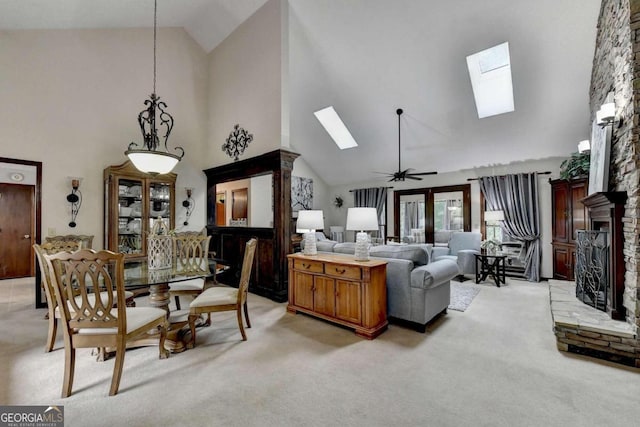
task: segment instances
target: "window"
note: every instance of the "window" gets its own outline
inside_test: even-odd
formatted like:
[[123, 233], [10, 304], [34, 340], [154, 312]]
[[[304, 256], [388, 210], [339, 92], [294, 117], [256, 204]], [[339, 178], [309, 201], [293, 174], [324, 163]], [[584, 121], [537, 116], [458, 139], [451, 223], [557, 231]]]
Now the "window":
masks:
[[471, 231], [470, 184], [464, 185], [394, 191], [394, 219], [395, 235], [401, 241], [424, 242], [434, 243], [434, 232], [447, 230], [456, 231]]

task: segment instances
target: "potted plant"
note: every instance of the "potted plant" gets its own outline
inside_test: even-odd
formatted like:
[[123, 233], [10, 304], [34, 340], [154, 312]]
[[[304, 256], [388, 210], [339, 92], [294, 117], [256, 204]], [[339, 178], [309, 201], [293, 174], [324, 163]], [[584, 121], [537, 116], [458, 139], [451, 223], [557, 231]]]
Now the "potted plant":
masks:
[[562, 162], [560, 166], [560, 178], [568, 180], [579, 177], [588, 176], [590, 165], [590, 156], [589, 152], [584, 152], [582, 153], [576, 152], [571, 155], [571, 157]]

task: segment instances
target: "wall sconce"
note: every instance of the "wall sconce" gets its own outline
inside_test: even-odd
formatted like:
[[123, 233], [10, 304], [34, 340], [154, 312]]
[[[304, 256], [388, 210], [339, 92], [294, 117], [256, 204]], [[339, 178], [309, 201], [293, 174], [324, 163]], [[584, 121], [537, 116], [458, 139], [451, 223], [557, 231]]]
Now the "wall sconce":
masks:
[[615, 119], [615, 105], [613, 102], [609, 102], [602, 105], [600, 109], [596, 113], [596, 123], [600, 126], [604, 127], [613, 123]]
[[581, 153], [590, 152], [590, 141], [588, 140], [583, 140], [578, 143], [578, 152]]
[[182, 207], [186, 208], [186, 216], [185, 220], [183, 224], [186, 226], [188, 225], [188, 221], [195, 207], [195, 201], [192, 197], [192, 193], [193, 189], [188, 187], [186, 188], [185, 188], [187, 196], [187, 200], [186, 198], [182, 203]]
[[71, 193], [67, 195], [66, 199], [71, 205], [71, 220], [69, 223], [69, 227], [76, 227], [76, 218], [81, 206], [82, 202], [82, 195], [79, 190], [80, 180], [79, 178], [72, 178], [71, 183], [72, 189]]

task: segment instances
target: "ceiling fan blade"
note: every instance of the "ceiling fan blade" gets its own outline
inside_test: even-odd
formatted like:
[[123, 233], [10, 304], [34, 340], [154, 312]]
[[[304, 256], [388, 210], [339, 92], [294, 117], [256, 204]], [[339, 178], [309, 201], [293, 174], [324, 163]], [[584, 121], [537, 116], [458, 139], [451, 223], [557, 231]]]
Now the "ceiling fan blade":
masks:
[[421, 176], [432, 175], [436, 175], [437, 173], [437, 171], [432, 171], [430, 172], [426, 172], [414, 173], [410, 173], [407, 175]]
[[414, 174], [410, 174], [406, 175], [407, 180], [408, 179], [417, 180], [422, 180], [423, 178], [418, 177], [414, 176], [412, 175]]

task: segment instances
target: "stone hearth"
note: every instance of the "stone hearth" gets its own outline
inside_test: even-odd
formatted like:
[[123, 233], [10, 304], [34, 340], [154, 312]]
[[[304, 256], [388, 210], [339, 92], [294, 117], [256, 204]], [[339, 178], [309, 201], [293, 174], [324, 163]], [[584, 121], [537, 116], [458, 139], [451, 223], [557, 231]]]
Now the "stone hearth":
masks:
[[549, 280], [550, 301], [554, 332], [556, 336], [558, 350], [590, 356], [640, 368], [640, 341], [632, 325], [627, 322], [612, 319], [605, 313], [587, 305], [577, 299], [575, 295], [576, 282]]

